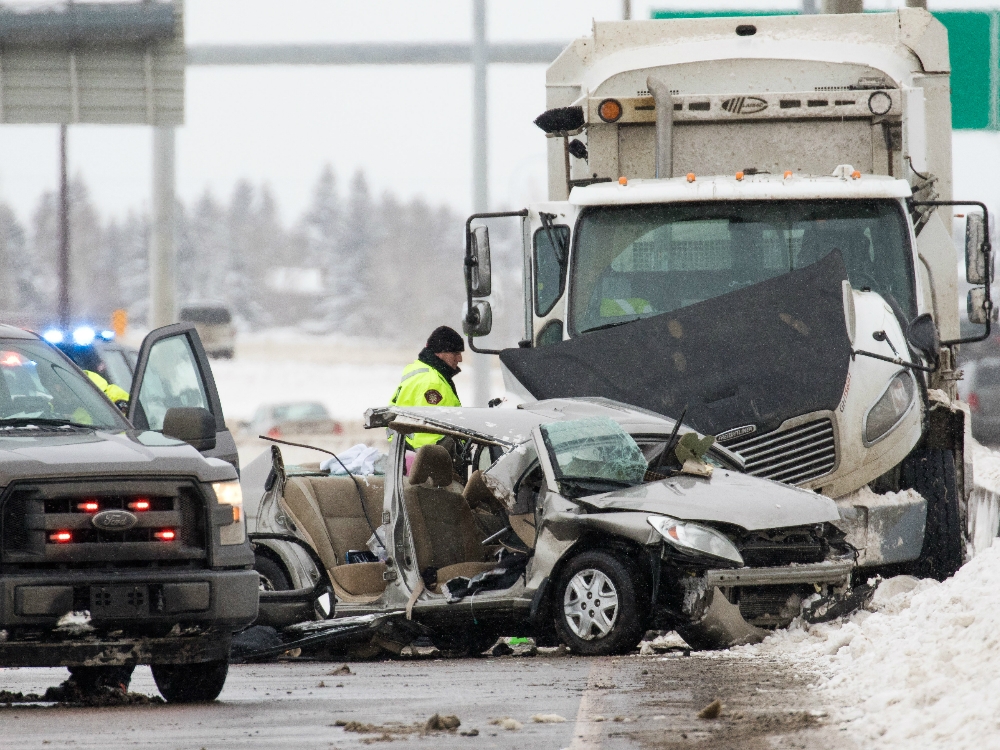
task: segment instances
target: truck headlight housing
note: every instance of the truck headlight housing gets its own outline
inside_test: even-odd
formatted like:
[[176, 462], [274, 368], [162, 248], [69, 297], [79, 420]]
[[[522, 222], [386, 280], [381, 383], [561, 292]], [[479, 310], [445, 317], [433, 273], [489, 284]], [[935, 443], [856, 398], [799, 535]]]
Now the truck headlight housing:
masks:
[[745, 564], [740, 553], [730, 540], [718, 531], [702, 525], [683, 521], [665, 516], [649, 516], [646, 521], [667, 543], [682, 553], [688, 555], [708, 557], [723, 560], [741, 567]]
[[916, 387], [913, 377], [907, 370], [898, 373], [893, 377], [885, 391], [869, 410], [865, 417], [864, 424], [865, 443], [870, 445], [888, 434], [901, 420], [913, 403]]
[[213, 483], [212, 487], [220, 506], [232, 508], [232, 520], [228, 523], [220, 526], [220, 544], [225, 545], [234, 545], [243, 543], [246, 539], [245, 522], [243, 507], [242, 491], [238, 480]]

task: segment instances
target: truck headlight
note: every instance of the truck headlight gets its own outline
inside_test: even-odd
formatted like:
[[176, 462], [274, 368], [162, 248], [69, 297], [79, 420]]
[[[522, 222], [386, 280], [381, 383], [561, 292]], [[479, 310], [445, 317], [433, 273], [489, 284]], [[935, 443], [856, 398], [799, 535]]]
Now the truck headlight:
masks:
[[646, 521], [664, 540], [682, 553], [712, 557], [728, 561], [742, 567], [744, 563], [742, 556], [729, 539], [719, 532], [708, 527], [663, 516], [649, 516]]
[[239, 480], [230, 481], [213, 483], [212, 487], [220, 506], [229, 506], [232, 511], [232, 521], [220, 527], [220, 544], [225, 545], [242, 544], [246, 539], [242, 492]]
[[864, 421], [865, 443], [870, 444], [875, 442], [884, 436], [896, 426], [909, 409], [913, 401], [916, 389], [913, 377], [909, 372], [904, 370], [898, 373], [893, 377], [885, 391], [869, 410]]

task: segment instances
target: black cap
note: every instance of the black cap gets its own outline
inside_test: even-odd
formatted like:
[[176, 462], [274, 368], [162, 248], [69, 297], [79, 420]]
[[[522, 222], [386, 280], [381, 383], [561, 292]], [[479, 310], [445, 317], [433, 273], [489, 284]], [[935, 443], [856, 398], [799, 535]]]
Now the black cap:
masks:
[[455, 330], [447, 326], [440, 326], [433, 331], [427, 341], [426, 345], [429, 350], [435, 354], [440, 353], [464, 352], [465, 348], [464, 340]]

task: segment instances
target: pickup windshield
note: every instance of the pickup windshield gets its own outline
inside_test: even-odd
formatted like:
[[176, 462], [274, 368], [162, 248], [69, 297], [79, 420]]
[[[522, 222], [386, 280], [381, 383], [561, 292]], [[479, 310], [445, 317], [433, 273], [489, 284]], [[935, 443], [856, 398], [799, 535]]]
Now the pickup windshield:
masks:
[[582, 213], [576, 233], [571, 282], [571, 331], [575, 334], [672, 311], [746, 287], [816, 262], [837, 248], [841, 251], [852, 287], [869, 289], [896, 303], [908, 320], [916, 316], [908, 226], [898, 202], [891, 200], [819, 200], [815, 201], [741, 201], [592, 207]]
[[96, 389], [62, 354], [41, 341], [14, 339], [0, 339], [0, 427], [33, 425], [46, 426], [65, 424], [83, 425], [106, 429], [127, 430], [128, 424], [111, 402]]

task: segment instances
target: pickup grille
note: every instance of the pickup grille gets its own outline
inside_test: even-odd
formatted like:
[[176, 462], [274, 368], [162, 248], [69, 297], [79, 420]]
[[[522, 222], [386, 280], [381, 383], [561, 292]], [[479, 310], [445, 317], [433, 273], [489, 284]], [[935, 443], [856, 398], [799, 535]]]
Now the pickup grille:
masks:
[[128, 567], [184, 565], [203, 567], [205, 563], [205, 501], [196, 485], [188, 481], [144, 480], [33, 483], [12, 485], [4, 494], [0, 514], [0, 560], [4, 565], [20, 567]]
[[836, 444], [833, 425], [831, 418], [821, 418], [786, 429], [781, 429], [762, 435], [751, 436], [726, 443], [726, 447], [736, 452], [744, 459], [748, 474], [795, 485], [801, 484], [830, 473], [837, 464]]

